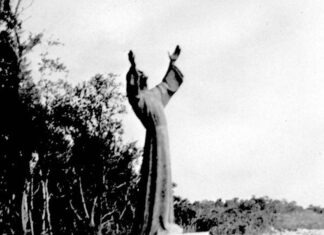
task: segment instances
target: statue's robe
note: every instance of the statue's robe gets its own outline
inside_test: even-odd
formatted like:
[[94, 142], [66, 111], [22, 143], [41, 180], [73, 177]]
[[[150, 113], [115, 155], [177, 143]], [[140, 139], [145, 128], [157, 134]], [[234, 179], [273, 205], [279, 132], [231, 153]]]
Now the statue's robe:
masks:
[[136, 213], [134, 223], [133, 235], [155, 235], [170, 234], [174, 232], [181, 233], [181, 228], [174, 224], [173, 203], [169, 142], [166, 118], [164, 112], [164, 108], [172, 96], [179, 88], [183, 80], [183, 76], [177, 67], [171, 63], [165, 76], [160, 84], [150, 90], [146, 89], [139, 91], [136, 97], [128, 96], [129, 101], [138, 117], [146, 129], [146, 137], [139, 185], [138, 204], [136, 208]]

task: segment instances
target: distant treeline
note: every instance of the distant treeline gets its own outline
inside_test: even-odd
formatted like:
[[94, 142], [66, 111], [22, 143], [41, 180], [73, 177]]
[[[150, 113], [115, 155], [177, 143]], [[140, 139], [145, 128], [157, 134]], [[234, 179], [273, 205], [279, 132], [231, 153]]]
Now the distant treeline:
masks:
[[288, 202], [284, 200], [273, 200], [267, 197], [253, 197], [248, 200], [241, 200], [237, 198], [230, 200], [223, 201], [219, 199], [215, 201], [209, 201], [205, 200], [200, 202], [197, 201], [193, 203], [179, 197], [175, 197], [175, 210], [176, 222], [182, 226], [187, 231], [211, 231], [213, 235], [236, 234], [260, 234], [272, 230], [295, 230], [299, 228], [316, 229], [324, 229], [324, 208], [312, 205], [305, 209], [294, 202]]

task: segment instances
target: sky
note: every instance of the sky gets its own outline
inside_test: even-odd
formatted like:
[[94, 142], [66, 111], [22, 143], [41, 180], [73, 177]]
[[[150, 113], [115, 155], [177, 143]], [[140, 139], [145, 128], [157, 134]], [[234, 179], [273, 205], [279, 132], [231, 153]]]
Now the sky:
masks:
[[[185, 76], [183, 85], [167, 106], [166, 111], [169, 130], [173, 180], [177, 185], [174, 193], [190, 200], [209, 200], [238, 198], [247, 199], [253, 195], [295, 201], [300, 205], [307, 206], [311, 204], [324, 206], [324, 80], [324, 2], [320, 0], [203, 0], [199, 1], [187, 0], [98, 0], [94, 1], [78, 0], [55, 0], [47, 1], [36, 0], [24, 13], [25, 20], [24, 29], [34, 32], [44, 32], [46, 36], [59, 39], [65, 45], [50, 52], [62, 58], [69, 70], [68, 80], [72, 82], [83, 81], [98, 73], [116, 73], [125, 87], [125, 75], [129, 67], [127, 53], [131, 48], [135, 53], [138, 67], [148, 75], [150, 88], [160, 82], [167, 68], [169, 54], [178, 43], [183, 49], [177, 64]], [[128, 105], [128, 112], [124, 119], [126, 141], [138, 141], [139, 147], [144, 144], [145, 130]], [[32, 60], [37, 61], [39, 51], [35, 50]]]

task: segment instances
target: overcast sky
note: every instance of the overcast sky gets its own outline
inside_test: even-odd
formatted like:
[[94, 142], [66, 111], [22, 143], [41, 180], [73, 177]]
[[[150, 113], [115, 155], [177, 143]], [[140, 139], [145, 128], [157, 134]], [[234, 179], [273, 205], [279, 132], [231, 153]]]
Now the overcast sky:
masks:
[[[153, 86], [161, 80], [166, 70], [168, 62], [167, 52], [179, 44], [183, 50], [178, 62], [179, 67], [185, 75], [185, 82], [166, 109], [169, 127], [173, 181], [177, 183], [176, 194], [191, 200], [212, 199], [249, 198], [253, 195], [280, 199], [295, 200], [299, 204], [305, 206], [312, 204], [324, 206], [324, 1], [294, 0], [204, 0], [200, 1], [178, 0], [159, 1], [153, 0], [98, 0], [94, 1], [78, 0], [56, 0], [46, 1], [36, 0], [26, 13], [29, 17], [25, 24], [25, 28], [34, 32], [44, 31], [46, 35], [60, 39], [66, 46], [53, 52], [61, 57], [70, 71], [69, 80], [75, 82], [85, 80], [97, 73], [118, 73], [123, 83], [128, 69], [127, 51], [132, 48], [135, 53], [138, 65], [149, 77], [149, 85]], [[139, 147], [144, 143], [144, 129], [129, 107], [125, 122], [126, 140], [139, 140]]]

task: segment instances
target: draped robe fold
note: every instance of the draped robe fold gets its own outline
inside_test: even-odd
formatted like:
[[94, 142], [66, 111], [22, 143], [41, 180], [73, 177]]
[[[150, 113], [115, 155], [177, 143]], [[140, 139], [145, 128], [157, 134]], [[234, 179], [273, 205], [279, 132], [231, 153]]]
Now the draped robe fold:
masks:
[[133, 235], [155, 235], [170, 234], [175, 231], [181, 231], [180, 227], [174, 224], [173, 203], [169, 142], [166, 118], [164, 112], [164, 108], [167, 104], [172, 96], [179, 88], [183, 80], [183, 76], [178, 68], [171, 63], [165, 76], [160, 84], [149, 90], [145, 89], [140, 91], [136, 97], [128, 96], [131, 105], [135, 113], [146, 129], [146, 136], [144, 150], [143, 161], [141, 167], [138, 198], [138, 204], [136, 208], [136, 213], [134, 223]]

